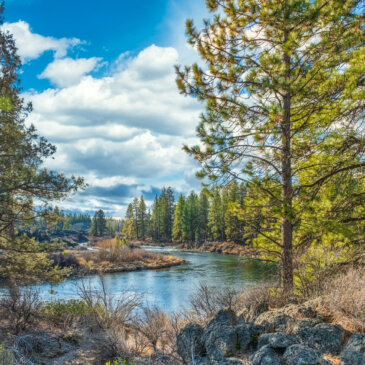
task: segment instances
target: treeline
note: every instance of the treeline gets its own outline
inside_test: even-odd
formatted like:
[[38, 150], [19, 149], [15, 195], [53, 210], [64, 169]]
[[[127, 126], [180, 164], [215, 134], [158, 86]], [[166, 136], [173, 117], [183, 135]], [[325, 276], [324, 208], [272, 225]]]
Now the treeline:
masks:
[[143, 195], [140, 199], [136, 198], [128, 206], [123, 227], [123, 235], [128, 239], [137, 239], [144, 240], [148, 238], [157, 241], [200, 243], [206, 241], [234, 241], [238, 243], [242, 243], [247, 240], [244, 233], [245, 224], [243, 220], [239, 218], [237, 213], [243, 206], [247, 190], [245, 184], [238, 184], [234, 180], [226, 186], [214, 187], [210, 192], [203, 190], [198, 194], [192, 190], [187, 196], [181, 194], [176, 201], [174, 192], [171, 187], [162, 189], [161, 194], [156, 196], [151, 210], [147, 210]]

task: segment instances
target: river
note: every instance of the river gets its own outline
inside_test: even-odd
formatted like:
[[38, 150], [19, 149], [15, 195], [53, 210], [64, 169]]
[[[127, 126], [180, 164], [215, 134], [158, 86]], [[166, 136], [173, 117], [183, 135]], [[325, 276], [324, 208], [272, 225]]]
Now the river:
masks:
[[[187, 304], [187, 299], [194, 292], [201, 282], [221, 288], [243, 289], [249, 285], [270, 280], [276, 268], [256, 260], [234, 256], [209, 253], [186, 252], [171, 248], [153, 247], [144, 247], [149, 250], [162, 253], [166, 253], [186, 259], [187, 264], [162, 270], [107, 274], [105, 276], [105, 284], [107, 289], [112, 295], [116, 295], [124, 291], [128, 290], [142, 294], [145, 302], [167, 311], [175, 311]], [[65, 281], [53, 287], [54, 294], [50, 294], [51, 288], [49, 284], [43, 284], [38, 286], [42, 298], [46, 300], [59, 299], [69, 299], [78, 297], [78, 286], [81, 279], [74, 279]], [[87, 283], [95, 287], [100, 287], [100, 280], [96, 274], [87, 278]]]

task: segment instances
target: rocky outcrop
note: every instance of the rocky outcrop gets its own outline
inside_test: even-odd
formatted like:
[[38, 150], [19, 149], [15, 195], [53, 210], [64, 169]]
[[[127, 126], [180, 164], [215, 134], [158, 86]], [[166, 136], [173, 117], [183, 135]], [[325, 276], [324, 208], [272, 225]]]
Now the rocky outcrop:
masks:
[[189, 342], [197, 356], [194, 360], [195, 364], [213, 364], [217, 365], [232, 364], [271, 365], [325, 365], [330, 363], [326, 358], [327, 354], [333, 357], [340, 356], [343, 365], [365, 365], [365, 335], [353, 335], [346, 344], [346, 332], [341, 326], [322, 322], [320, 319], [316, 318], [315, 302], [303, 305], [291, 305], [279, 310], [265, 312], [259, 315], [254, 322], [246, 322], [242, 315], [238, 316], [231, 310], [222, 310], [203, 328], [197, 325], [190, 324], [181, 331], [178, 341], [178, 352], [186, 364], [193, 364], [192, 352], [184, 345]]
[[346, 346], [341, 353], [340, 356], [343, 365], [365, 365], [365, 334], [356, 334], [351, 336]]

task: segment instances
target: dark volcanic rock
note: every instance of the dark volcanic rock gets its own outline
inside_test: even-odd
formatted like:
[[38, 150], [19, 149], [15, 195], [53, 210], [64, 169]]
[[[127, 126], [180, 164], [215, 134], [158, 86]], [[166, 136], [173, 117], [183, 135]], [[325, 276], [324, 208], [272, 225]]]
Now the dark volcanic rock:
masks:
[[266, 345], [270, 345], [271, 348], [278, 349], [284, 349], [294, 344], [295, 344], [299, 343], [299, 339], [294, 336], [285, 333], [279, 332], [277, 333], [270, 333], [261, 335], [258, 340], [258, 348], [260, 348]]
[[251, 342], [251, 326], [244, 324], [237, 324], [238, 322], [237, 318], [233, 311], [227, 310], [221, 310], [214, 319], [209, 322], [205, 330], [204, 329], [203, 339], [208, 358], [213, 362], [216, 361], [222, 361], [224, 358], [233, 356], [245, 350]]
[[293, 345], [288, 347], [285, 352], [283, 356], [283, 361], [284, 359], [286, 365], [319, 365], [330, 364], [322, 358], [320, 352], [306, 346], [302, 345]]
[[341, 360], [344, 365], [365, 365], [365, 334], [356, 334], [351, 336], [346, 346], [340, 355]]
[[178, 334], [177, 339], [177, 351], [181, 358], [183, 359], [184, 363], [189, 363], [193, 357], [201, 357], [205, 355], [205, 347], [202, 341], [203, 329], [200, 325], [194, 323], [190, 323]]
[[281, 364], [280, 357], [269, 345], [265, 345], [256, 352], [251, 361], [252, 365], [279, 365]]
[[344, 339], [345, 331], [341, 326], [332, 324], [322, 323], [318, 320], [313, 319], [309, 320], [298, 321], [295, 325], [293, 329], [293, 334], [299, 338], [301, 342], [320, 351], [321, 353], [326, 354], [338, 355], [340, 353]]

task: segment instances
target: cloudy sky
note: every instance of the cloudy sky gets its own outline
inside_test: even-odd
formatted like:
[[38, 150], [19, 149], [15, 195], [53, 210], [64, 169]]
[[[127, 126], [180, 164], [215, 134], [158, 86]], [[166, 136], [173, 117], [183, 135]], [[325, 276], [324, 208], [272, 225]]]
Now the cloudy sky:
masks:
[[135, 196], [143, 195], [150, 202], [162, 186], [172, 186], [177, 192], [187, 192], [192, 189], [199, 189], [200, 183], [194, 178], [198, 165], [182, 151], [182, 143], [196, 144], [195, 130], [202, 107], [196, 100], [179, 95], [175, 83], [174, 64], [189, 64], [198, 59], [194, 52], [186, 44], [184, 23], [187, 17], [199, 20], [207, 16], [203, 0], [105, 0], [101, 2], [94, 0], [8, 0], [6, 4], [5, 23], [2, 27], [14, 34], [23, 65], [21, 77], [25, 99], [33, 102], [34, 110], [28, 121], [36, 126], [40, 133], [57, 146], [56, 158], [46, 164], [55, 170], [84, 176], [90, 188], [66, 201], [61, 206], [66, 210], [91, 212], [102, 207], [109, 216], [119, 217], [124, 215], [126, 205]]

